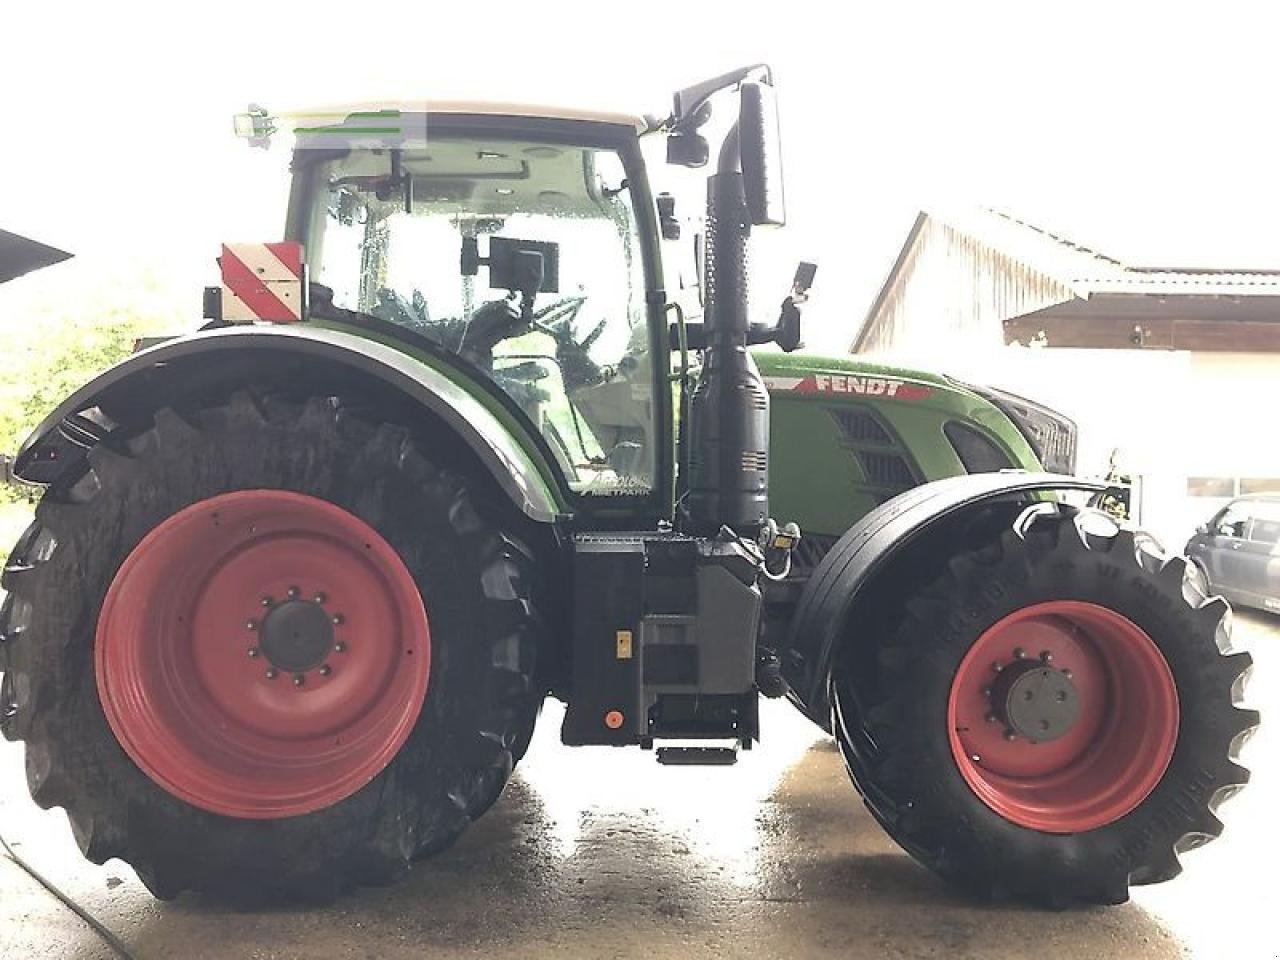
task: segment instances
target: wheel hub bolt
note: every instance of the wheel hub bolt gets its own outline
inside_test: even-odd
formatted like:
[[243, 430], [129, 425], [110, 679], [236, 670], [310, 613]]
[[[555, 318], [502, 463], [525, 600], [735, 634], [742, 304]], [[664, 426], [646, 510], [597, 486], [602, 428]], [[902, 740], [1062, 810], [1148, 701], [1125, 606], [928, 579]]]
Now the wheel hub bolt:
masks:
[[292, 677], [294, 686], [299, 687], [304, 686], [306, 678], [303, 674], [296, 674]]
[[1013, 742], [1012, 741], [1016, 740], [1017, 736], [1016, 732], [1011, 729], [1006, 729], [1003, 734], [1003, 738], [1007, 741]]
[[290, 586], [287, 590], [287, 596], [291, 599], [296, 599], [300, 594], [300, 589], [296, 586]]
[[245, 626], [247, 630], [253, 631], [257, 630], [258, 626], [258, 621], [251, 619], [246, 622]]
[[1002, 664], [999, 661], [995, 661], [992, 666], [993, 672], [999, 673], [1003, 668]]
[[1073, 676], [1071, 669], [1067, 668], [1063, 668], [1061, 671], [1064, 676], [1069, 679]]
[[998, 716], [993, 712], [986, 714], [985, 719], [986, 723], [994, 723], [998, 721]]
[[256, 647], [250, 647], [247, 652], [250, 658], [257, 658], [260, 653], [259, 649]]
[[268, 595], [264, 595], [260, 602], [262, 607], [269, 608], [273, 606], [274, 600], [272, 596]]
[[346, 652], [347, 646], [344, 641], [339, 641], [334, 644], [334, 648], [335, 652], [342, 653]]
[[277, 670], [273, 667], [268, 667], [265, 673], [266, 678], [270, 680], [274, 680], [278, 674]]
[[1024, 649], [1020, 647], [1014, 649], [1013, 654], [1014, 658], [1020, 660], [1026, 658], [1026, 653]]
[[328, 676], [332, 673], [332, 668], [327, 664], [323, 664], [317, 669], [321, 676]]
[[1049, 650], [1045, 650], [1040, 653], [1040, 660], [1045, 663], [1050, 663], [1054, 660], [1053, 655]]
[[338, 625], [342, 625], [345, 621], [345, 616], [341, 613], [334, 613], [331, 619], [333, 624]]
[[326, 594], [322, 592], [317, 592], [313, 598], [314, 602], [318, 604], [323, 604], [326, 600]]

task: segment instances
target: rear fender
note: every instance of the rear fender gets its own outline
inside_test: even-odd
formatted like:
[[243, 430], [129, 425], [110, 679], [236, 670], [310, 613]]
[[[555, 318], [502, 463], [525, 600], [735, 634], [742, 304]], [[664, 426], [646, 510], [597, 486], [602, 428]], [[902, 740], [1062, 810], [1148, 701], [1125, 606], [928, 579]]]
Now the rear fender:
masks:
[[197, 390], [274, 376], [291, 385], [309, 382], [314, 373], [317, 389], [341, 390], [341, 383], [375, 384], [381, 391], [412, 402], [421, 413], [444, 425], [461, 440], [517, 508], [533, 521], [550, 522], [567, 515], [566, 499], [556, 485], [554, 470], [540, 453], [537, 438], [497, 401], [488, 405], [460, 383], [467, 371], [435, 367], [382, 343], [340, 331], [294, 325], [286, 327], [246, 326], [217, 329], [168, 341], [139, 352], [81, 387], [45, 418], [22, 447], [13, 463], [13, 475], [25, 483], [48, 484], [72, 473], [90, 449], [110, 432], [120, 409], [140, 417]]
[[1054, 474], [1008, 472], [957, 476], [921, 485], [888, 501], [863, 516], [838, 541], [815, 568], [802, 593], [793, 616], [784, 649], [778, 651], [793, 700], [806, 715], [825, 728], [829, 724], [828, 675], [840, 638], [855, 621], [858, 600], [878, 588], [877, 577], [903, 549], [936, 531], [941, 522], [993, 502], [1059, 491], [1096, 491], [1104, 488], [1096, 482]]

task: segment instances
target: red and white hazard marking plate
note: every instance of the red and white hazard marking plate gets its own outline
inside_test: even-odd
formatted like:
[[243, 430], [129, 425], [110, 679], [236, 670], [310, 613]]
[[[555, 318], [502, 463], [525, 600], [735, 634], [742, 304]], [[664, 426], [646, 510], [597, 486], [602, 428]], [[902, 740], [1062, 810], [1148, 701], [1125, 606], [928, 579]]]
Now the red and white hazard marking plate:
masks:
[[299, 322], [302, 318], [304, 295], [304, 274], [302, 244], [295, 242], [223, 244], [220, 260], [222, 283], [222, 319], [232, 322], [268, 321], [282, 323]]
[[800, 377], [767, 376], [763, 378], [767, 389], [771, 392], [785, 392], [807, 394], [829, 394], [879, 396], [909, 401], [924, 399], [932, 394], [932, 388], [923, 385], [894, 378], [848, 374], [827, 374], [823, 373]]

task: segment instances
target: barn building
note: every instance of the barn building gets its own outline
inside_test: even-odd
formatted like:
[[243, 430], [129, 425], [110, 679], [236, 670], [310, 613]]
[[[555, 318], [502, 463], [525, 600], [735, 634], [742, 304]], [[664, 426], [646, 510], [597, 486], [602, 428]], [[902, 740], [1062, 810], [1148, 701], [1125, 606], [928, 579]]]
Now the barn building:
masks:
[[850, 345], [852, 352], [940, 369], [955, 376], [1008, 389], [1052, 406], [1075, 419], [1080, 429], [1079, 472], [1104, 475], [1111, 460], [1136, 478], [1139, 520], [1176, 545], [1233, 494], [1280, 489], [1280, 270], [1191, 269], [1132, 266], [995, 210], [974, 210], [955, 213], [922, 212], [916, 219], [889, 274]]

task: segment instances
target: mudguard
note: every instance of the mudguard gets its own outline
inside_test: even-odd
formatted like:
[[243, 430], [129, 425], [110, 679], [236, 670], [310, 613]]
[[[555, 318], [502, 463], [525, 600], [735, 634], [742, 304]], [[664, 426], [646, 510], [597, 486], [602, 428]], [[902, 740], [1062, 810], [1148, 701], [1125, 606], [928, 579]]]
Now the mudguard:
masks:
[[21, 448], [14, 461], [13, 474], [25, 483], [50, 484], [76, 463], [107, 432], [89, 411], [121, 404], [152, 409], [164, 404], [164, 394], [180, 393], [184, 380], [199, 380], [207, 384], [220, 378], [243, 376], [243, 366], [249, 356], [268, 364], [301, 358], [319, 364], [328, 363], [389, 386], [413, 400], [459, 435], [519, 510], [535, 521], [550, 522], [565, 516], [567, 508], [554, 487], [549, 466], [537, 452], [536, 444], [497, 400], [488, 405], [453, 379], [467, 376], [465, 371], [449, 370], [442, 359], [439, 368], [377, 341], [340, 331], [293, 325], [222, 328], [167, 341], [139, 352], [81, 387], [46, 417]]
[[939, 521], [982, 504], [1005, 498], [1054, 491], [1099, 491], [1104, 485], [1078, 478], [1046, 473], [1003, 472], [958, 476], [927, 483], [895, 497], [863, 516], [841, 537], [814, 570], [799, 599], [784, 649], [779, 652], [784, 676], [791, 687], [791, 698], [804, 713], [824, 728], [829, 724], [828, 676], [837, 643], [863, 590], [875, 590], [877, 574], [900, 549], [926, 535]]

